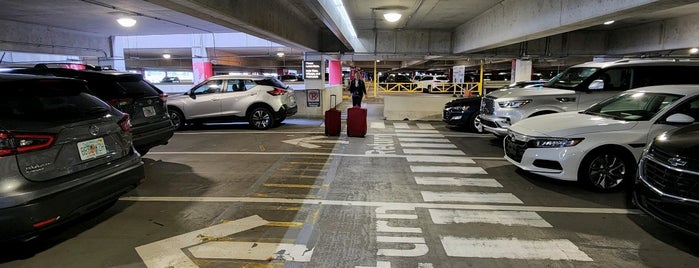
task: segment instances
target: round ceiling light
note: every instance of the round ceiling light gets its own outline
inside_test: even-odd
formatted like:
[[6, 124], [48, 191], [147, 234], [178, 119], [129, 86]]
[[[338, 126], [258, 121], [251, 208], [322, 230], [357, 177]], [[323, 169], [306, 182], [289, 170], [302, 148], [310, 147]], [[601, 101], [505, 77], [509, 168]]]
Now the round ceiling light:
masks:
[[169, 59], [171, 58], [171, 55], [169, 54], [163, 54], [162, 56], [164, 57], [162, 58]]
[[689, 51], [690, 54], [697, 54], [699, 52], [699, 48], [691, 48]]
[[402, 15], [399, 13], [394, 12], [384, 13], [384, 18], [389, 22], [394, 22], [398, 21], [401, 17]]
[[275, 54], [279, 57], [282, 57], [286, 54], [283, 52], [278, 52]]
[[117, 21], [121, 26], [126, 27], [133, 27], [136, 23], [137, 21], [134, 19], [130, 17], [122, 17], [118, 19], [117, 20]]

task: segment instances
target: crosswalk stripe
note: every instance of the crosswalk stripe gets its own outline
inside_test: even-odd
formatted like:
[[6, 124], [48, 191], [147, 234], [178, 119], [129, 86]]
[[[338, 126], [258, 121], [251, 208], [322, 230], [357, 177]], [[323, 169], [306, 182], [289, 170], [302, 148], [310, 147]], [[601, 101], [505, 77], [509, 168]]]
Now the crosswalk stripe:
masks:
[[406, 147], [428, 148], [457, 148], [457, 146], [453, 144], [447, 143], [400, 143], [400, 146], [405, 148]]
[[393, 123], [394, 128], [397, 129], [409, 129], [409, 125], [406, 123]]
[[431, 124], [427, 123], [417, 123], [418, 128], [421, 129], [434, 129], [434, 128]]
[[406, 160], [409, 162], [421, 162], [444, 163], [455, 163], [472, 164], [476, 163], [472, 159], [467, 157], [449, 156], [427, 155], [418, 155], [416, 156], [406, 156]]
[[469, 174], [488, 174], [483, 168], [479, 167], [472, 167], [450, 166], [412, 166], [411, 164], [410, 168], [412, 172], [435, 173], [446, 173]]
[[394, 243], [423, 243], [424, 245], [425, 241], [424, 238], [420, 237], [403, 237], [383, 236], [377, 236], [377, 242]]
[[486, 258], [528, 259], [564, 260], [587, 261], [593, 261], [589, 256], [580, 250], [571, 241], [563, 239], [547, 240], [519, 240], [515, 238], [484, 239], [474, 238], [464, 238], [449, 236], [441, 237], [442, 244], [448, 256], [455, 257]]
[[525, 211], [489, 211], [467, 210], [456, 210], [434, 209], [428, 209], [432, 219], [432, 221], [436, 224], [469, 223], [480, 223], [497, 224], [511, 226], [519, 225], [520, 226], [545, 227], [553, 227], [549, 223], [544, 220], [540, 215], [535, 212]]
[[395, 132], [398, 133], [439, 133], [439, 131], [435, 130], [417, 129], [395, 129]]
[[468, 178], [446, 177], [415, 177], [416, 183], [422, 185], [437, 185], [460, 186], [464, 186], [487, 187], [504, 187], [494, 179], [484, 178]]
[[523, 202], [512, 194], [510, 193], [492, 193], [470, 192], [440, 192], [420, 191], [424, 201], [429, 202], [456, 202], [479, 203], [495, 203], [518, 204], [523, 204]]
[[442, 138], [446, 137], [442, 134], [438, 133], [405, 133], [397, 132], [396, 135], [398, 137], [409, 137], [420, 138], [418, 137], [425, 138]]
[[397, 139], [401, 142], [424, 142], [447, 143], [451, 142], [447, 139], [445, 138], [414, 138], [404, 137], [400, 137]]
[[402, 151], [406, 154], [415, 154], [442, 155], [465, 155], [464, 151], [459, 150], [439, 149], [410, 149], [406, 148]]
[[377, 128], [384, 129], [385, 127], [385, 126], [384, 122], [371, 122], [370, 124], [370, 128]]

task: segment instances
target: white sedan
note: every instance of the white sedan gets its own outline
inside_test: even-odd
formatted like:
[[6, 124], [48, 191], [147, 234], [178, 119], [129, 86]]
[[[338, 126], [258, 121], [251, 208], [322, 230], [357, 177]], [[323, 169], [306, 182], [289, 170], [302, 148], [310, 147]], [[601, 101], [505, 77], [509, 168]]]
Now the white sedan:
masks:
[[506, 159], [521, 169], [550, 178], [571, 181], [578, 181], [597, 191], [610, 191], [619, 190], [626, 183], [633, 179], [637, 163], [645, 145], [662, 132], [684, 125], [692, 123], [699, 119], [699, 85], [667, 85], [641, 88], [630, 90], [596, 104], [584, 111], [543, 115], [523, 120], [511, 126], [503, 142]]

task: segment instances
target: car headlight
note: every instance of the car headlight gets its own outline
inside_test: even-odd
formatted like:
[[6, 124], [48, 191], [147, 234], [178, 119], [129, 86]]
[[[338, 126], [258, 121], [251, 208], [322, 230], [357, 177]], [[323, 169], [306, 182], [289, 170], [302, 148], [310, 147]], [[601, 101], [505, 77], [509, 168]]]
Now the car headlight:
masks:
[[502, 108], [519, 108], [524, 106], [532, 101], [531, 99], [526, 99], [528, 100], [518, 100], [506, 101], [498, 102], [498, 105]]
[[452, 109], [450, 110], [455, 111], [464, 111], [469, 109], [469, 106], [455, 106], [450, 108]]
[[581, 138], [572, 138], [568, 139], [564, 138], [557, 139], [556, 137], [551, 139], [537, 139], [529, 141], [529, 146], [533, 148], [547, 148], [570, 147], [575, 146], [585, 139]]

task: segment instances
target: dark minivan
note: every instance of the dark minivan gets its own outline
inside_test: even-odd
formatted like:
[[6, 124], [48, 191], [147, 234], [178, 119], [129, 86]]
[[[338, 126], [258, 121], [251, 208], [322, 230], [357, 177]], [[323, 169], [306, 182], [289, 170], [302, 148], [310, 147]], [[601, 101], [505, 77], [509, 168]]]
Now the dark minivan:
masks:
[[160, 145], [166, 145], [174, 133], [174, 128], [168, 116], [166, 103], [167, 95], [158, 88], [144, 80], [140, 74], [107, 70], [87, 65], [84, 70], [50, 67], [46, 64], [39, 64], [32, 68], [25, 68], [15, 69], [8, 72], [16, 73], [75, 78], [87, 81], [88, 86], [92, 94], [98, 97], [121, 111], [129, 114], [131, 118], [134, 148], [142, 155], [146, 154], [151, 148]]

